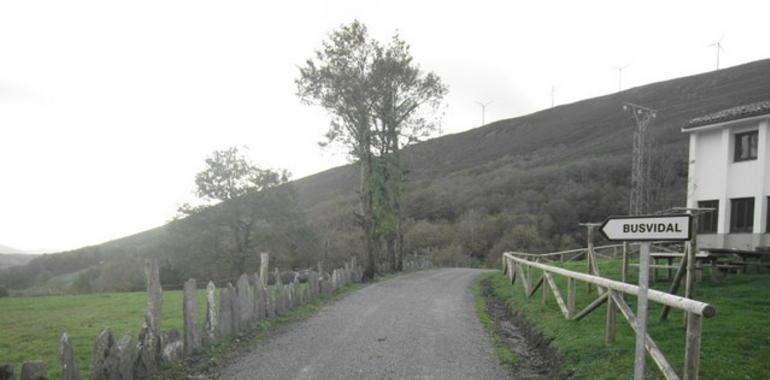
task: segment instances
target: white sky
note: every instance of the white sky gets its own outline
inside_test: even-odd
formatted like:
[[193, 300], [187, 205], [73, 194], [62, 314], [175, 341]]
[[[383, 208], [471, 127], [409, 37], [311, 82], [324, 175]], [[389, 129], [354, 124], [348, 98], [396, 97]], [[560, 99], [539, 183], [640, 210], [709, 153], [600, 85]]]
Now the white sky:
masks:
[[446, 134], [477, 127], [481, 117], [476, 101], [494, 101], [487, 109], [486, 121], [522, 115], [551, 106], [551, 86], [555, 84], [557, 105], [615, 91], [618, 87], [616, 66], [630, 64], [623, 74], [623, 88], [711, 70], [715, 67], [715, 50], [706, 46], [723, 36], [722, 67], [770, 57], [770, 3], [762, 1], [609, 1], [601, 2], [579, 1], [299, 1], [60, 1], [0, 0], [0, 243], [27, 250], [63, 250], [94, 244], [164, 224], [175, 214], [178, 203], [192, 199], [193, 179], [209, 152], [233, 145], [249, 145], [251, 158], [261, 166], [288, 169], [298, 178], [347, 162], [343, 152], [320, 149], [317, 144], [329, 124], [325, 111], [299, 104], [293, 83], [298, 67], [312, 54], [329, 31], [358, 17], [377, 38], [386, 39], [398, 29], [423, 68], [437, 72], [450, 87], [443, 127]]

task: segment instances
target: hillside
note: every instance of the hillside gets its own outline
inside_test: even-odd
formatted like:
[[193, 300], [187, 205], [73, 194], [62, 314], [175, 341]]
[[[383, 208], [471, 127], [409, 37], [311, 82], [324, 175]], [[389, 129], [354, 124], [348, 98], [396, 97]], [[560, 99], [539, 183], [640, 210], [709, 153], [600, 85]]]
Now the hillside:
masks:
[[9, 268], [9, 267], [25, 265], [38, 255], [19, 253], [0, 253], [0, 269]]
[[[764, 60], [717, 71], [660, 82], [630, 89], [617, 93], [559, 106], [521, 117], [502, 120], [460, 133], [439, 137], [414, 146], [405, 151], [411, 172], [412, 188], [421, 187], [454, 175], [475, 175], [505, 166], [543, 149], [559, 147], [559, 151], [540, 164], [560, 164], [612, 155], [628, 155], [632, 144], [631, 131], [633, 124], [629, 114], [621, 109], [624, 102], [636, 103], [659, 110], [658, 117], [650, 128], [661, 145], [676, 144], [678, 149], [686, 150], [687, 136], [679, 130], [689, 119], [732, 106], [770, 99], [770, 60]], [[354, 196], [355, 183], [357, 174], [353, 167], [345, 165], [297, 180], [295, 184], [299, 191], [302, 204], [319, 215], [334, 208], [337, 200]]]
[[[687, 160], [687, 136], [679, 131], [689, 119], [733, 106], [770, 99], [770, 60], [762, 60], [722, 70], [650, 84], [607, 95], [560, 106], [519, 117], [502, 120], [465, 132], [438, 137], [410, 147], [403, 151], [409, 172], [404, 205], [408, 218], [406, 241], [408, 253], [426, 254], [441, 262], [454, 265], [492, 263], [503, 249], [523, 249], [541, 251], [583, 245], [584, 231], [577, 226], [578, 222], [599, 221], [608, 215], [627, 212], [633, 120], [621, 107], [626, 101], [658, 109], [658, 116], [650, 127], [654, 154], [653, 171], [655, 184], [652, 210], [683, 205], [685, 200]], [[354, 166], [348, 164], [293, 181], [299, 204], [315, 230], [313, 252], [302, 252], [312, 262], [320, 255], [328, 260], [338, 260], [360, 252], [353, 223], [358, 173]], [[15, 286], [30, 286], [33, 278], [46, 279], [119, 258], [164, 255], [169, 249], [167, 227], [160, 227], [117, 240], [59, 255], [46, 255], [34, 260], [13, 276], [26, 279], [23, 285], [0, 272], [0, 281]], [[281, 265], [295, 265], [287, 261]]]

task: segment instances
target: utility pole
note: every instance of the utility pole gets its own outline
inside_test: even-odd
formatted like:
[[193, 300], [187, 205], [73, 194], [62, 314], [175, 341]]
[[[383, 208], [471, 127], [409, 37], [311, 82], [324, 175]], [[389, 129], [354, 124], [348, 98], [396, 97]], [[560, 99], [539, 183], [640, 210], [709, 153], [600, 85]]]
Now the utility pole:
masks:
[[648, 211], [647, 183], [649, 179], [649, 152], [646, 152], [646, 134], [647, 128], [657, 114], [657, 110], [631, 103], [624, 103], [623, 109], [632, 113], [636, 124], [636, 128], [633, 133], [632, 171], [631, 174], [631, 191], [629, 199], [629, 215], [640, 215]]
[[493, 101], [490, 101], [486, 103], [481, 103], [483, 102], [476, 101], [477, 104], [481, 107], [482, 111], [482, 120], [481, 124], [482, 126], [485, 125], [485, 110], [487, 106], [493, 103]]

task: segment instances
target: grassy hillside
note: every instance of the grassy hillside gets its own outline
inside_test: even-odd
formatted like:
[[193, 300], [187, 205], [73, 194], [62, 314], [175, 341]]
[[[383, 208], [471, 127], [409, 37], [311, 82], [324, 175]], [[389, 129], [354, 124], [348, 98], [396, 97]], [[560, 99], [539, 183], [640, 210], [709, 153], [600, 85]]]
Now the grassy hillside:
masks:
[[[687, 166], [687, 136], [679, 131], [689, 119], [729, 107], [770, 99], [770, 59], [721, 70], [647, 85], [608, 95], [559, 106], [521, 117], [502, 120], [464, 132], [440, 137], [409, 147], [403, 151], [409, 173], [404, 196], [408, 253], [426, 254], [452, 265], [492, 264], [502, 249], [520, 249], [546, 251], [583, 245], [584, 232], [576, 223], [601, 220], [608, 215], [625, 213], [627, 209], [633, 120], [622, 108], [623, 102], [631, 102], [658, 109], [658, 116], [650, 127], [656, 160], [653, 164], [655, 190], [653, 210], [683, 205], [685, 201]], [[358, 234], [354, 221], [358, 172], [353, 164], [329, 170], [294, 181], [299, 203], [314, 231], [308, 234], [304, 262], [341, 259], [360, 252]], [[18, 281], [25, 281], [24, 287], [39, 285], [51, 277], [131, 256], [158, 256], [169, 252], [168, 227], [164, 226], [110, 242], [66, 253], [72, 260], [61, 260], [55, 255], [43, 256], [16, 270], [15, 278], [4, 283], [18, 287]], [[0, 285], [15, 275], [0, 273]]]
[[[536, 168], [610, 156], [625, 159], [629, 154], [632, 142], [631, 133], [633, 122], [629, 114], [622, 110], [623, 102], [632, 102], [659, 110], [658, 116], [650, 128], [661, 145], [675, 145], [677, 149], [686, 150], [687, 138], [680, 130], [689, 119], [732, 106], [770, 99], [770, 60], [763, 60], [718, 71], [651, 84], [600, 97], [559, 106], [521, 117], [502, 120], [465, 132], [444, 136], [414, 146], [404, 152], [409, 164], [412, 191], [430, 184], [437, 185], [453, 176], [482, 177], [484, 173], [530, 158], [540, 152], [545, 156], [537, 162]], [[311, 209], [316, 217], [331, 210], [341, 203], [353, 200], [357, 173], [354, 167], [346, 166], [322, 172], [296, 181], [302, 205]]]

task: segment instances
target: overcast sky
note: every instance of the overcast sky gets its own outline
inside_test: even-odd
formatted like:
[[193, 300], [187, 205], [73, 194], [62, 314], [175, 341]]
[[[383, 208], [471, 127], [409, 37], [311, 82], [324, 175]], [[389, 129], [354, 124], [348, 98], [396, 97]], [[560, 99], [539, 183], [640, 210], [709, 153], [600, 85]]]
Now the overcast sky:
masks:
[[347, 162], [343, 152], [318, 148], [318, 144], [329, 121], [325, 111], [300, 104], [294, 93], [298, 66], [313, 53], [329, 31], [356, 18], [367, 24], [373, 36], [385, 40], [397, 31], [412, 45], [414, 56], [424, 69], [438, 73], [451, 88], [442, 125], [446, 134], [478, 127], [482, 116], [476, 101], [494, 101], [487, 109], [487, 122], [526, 114], [550, 107], [552, 85], [557, 105], [617, 91], [618, 79], [616, 67], [628, 65], [623, 74], [623, 88], [715, 69], [716, 57], [712, 44], [723, 37], [722, 67], [770, 57], [768, 2], [644, 1], [526, 1], [243, 1], [1, 1], [0, 8], [0, 244], [31, 250], [65, 250], [98, 243], [161, 225], [174, 216], [179, 203], [192, 199], [193, 179], [209, 152], [233, 145], [248, 145], [251, 159], [262, 167], [287, 168], [298, 178]]

